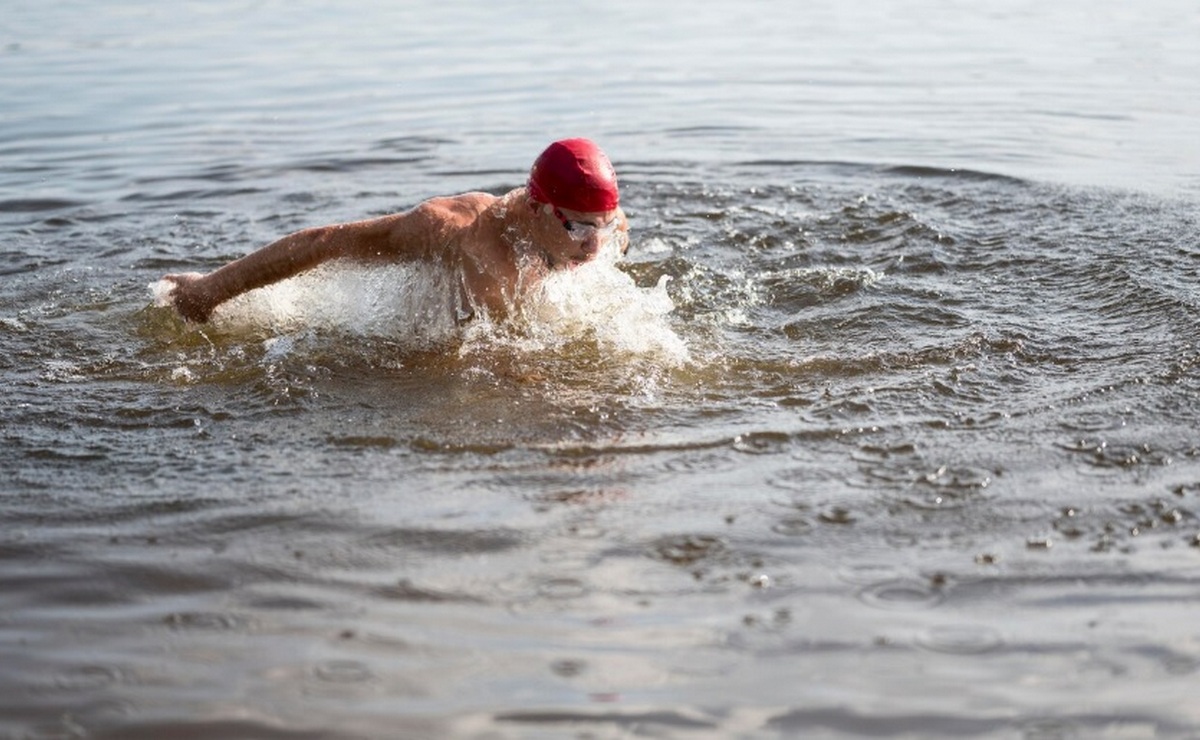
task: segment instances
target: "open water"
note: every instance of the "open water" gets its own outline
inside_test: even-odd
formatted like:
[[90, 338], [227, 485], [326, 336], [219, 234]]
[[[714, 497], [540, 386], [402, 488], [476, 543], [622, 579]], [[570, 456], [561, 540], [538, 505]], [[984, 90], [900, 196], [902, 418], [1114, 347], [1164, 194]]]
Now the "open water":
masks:
[[[0, 738], [852, 738], [1200, 738], [1200, 161], [1200, 9], [1189, 0], [956, 3], [942, 1], [544, 4], [308, 2], [12, 2], [0, 25]], [[439, 284], [418, 266], [330, 268], [245, 297], [200, 329], [155, 306], [154, 284], [166, 272], [211, 269], [298, 228], [402, 210], [433, 194], [514, 188], [547, 141], [576, 134], [596, 138], [615, 160], [633, 233], [630, 254], [557, 278], [518, 323], [457, 327], [437, 312]]]

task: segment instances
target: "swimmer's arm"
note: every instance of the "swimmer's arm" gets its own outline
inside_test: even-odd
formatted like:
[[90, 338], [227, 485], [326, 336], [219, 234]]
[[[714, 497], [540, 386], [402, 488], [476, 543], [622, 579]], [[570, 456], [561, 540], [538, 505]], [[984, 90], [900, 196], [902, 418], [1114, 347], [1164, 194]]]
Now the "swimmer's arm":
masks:
[[[173, 305], [186, 320], [206, 323], [215, 307], [243, 293], [287, 279], [331, 260], [347, 258], [365, 261], [395, 259], [404, 259], [407, 249], [398, 249], [394, 233], [407, 231], [402, 226], [407, 213], [365, 221], [312, 228], [290, 234], [246, 256], [205, 275], [194, 273], [166, 276], [165, 279], [176, 284], [169, 295]], [[402, 244], [413, 245], [413, 241], [405, 240]]]

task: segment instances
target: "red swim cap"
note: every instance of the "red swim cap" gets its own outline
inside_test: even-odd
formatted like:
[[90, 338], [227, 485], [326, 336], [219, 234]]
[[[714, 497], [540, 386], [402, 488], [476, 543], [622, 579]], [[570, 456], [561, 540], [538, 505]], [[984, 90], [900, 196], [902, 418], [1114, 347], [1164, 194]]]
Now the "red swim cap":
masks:
[[528, 183], [529, 196], [535, 201], [574, 211], [587, 212], [600, 212], [614, 210], [620, 201], [615, 170], [604, 152], [592, 141], [580, 137], [554, 142], [539, 156], [532, 167]]

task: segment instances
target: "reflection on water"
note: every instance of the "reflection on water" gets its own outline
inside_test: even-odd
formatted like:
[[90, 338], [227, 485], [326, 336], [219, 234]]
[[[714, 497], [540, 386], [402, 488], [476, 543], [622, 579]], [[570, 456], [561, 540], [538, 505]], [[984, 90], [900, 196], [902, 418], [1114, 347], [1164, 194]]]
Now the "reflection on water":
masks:
[[[0, 286], [0, 474], [0, 737], [472, 737], [589, 736], [1189, 737], [1200, 724], [1193, 698], [1200, 651], [1194, 616], [1200, 579], [1196, 214], [1185, 163], [1145, 177], [1146, 193], [1056, 184], [1146, 173], [1168, 148], [1187, 163], [1177, 115], [1195, 96], [1167, 95], [1157, 113], [1140, 104], [1151, 68], [1169, 93], [1194, 49], [1194, 13], [1163, 1], [1126, 18], [1111, 4], [967, 13], [917, 0], [897, 7], [743, 13], [763, 37], [755, 46], [717, 9], [677, 9], [678, 35], [638, 24], [643, 7], [609, 7], [628, 29], [597, 42], [553, 8], [521, 27], [417, 6], [389, 9], [347, 28], [307, 23], [329, 11], [221, 4], [168, 11], [126, 2], [89, 15], [17, 4], [0, 95], [16, 105], [0, 135], [4, 280]], [[184, 326], [145, 289], [166, 273], [210, 269], [296, 228], [392, 211], [439, 192], [516, 187], [551, 127], [611, 141], [634, 234], [630, 255], [554, 277], [515, 322], [457, 322], [443, 275], [417, 266], [332, 266], [238, 300], [211, 327]], [[1047, 34], [1078, 13], [1086, 18], [1047, 54]], [[1119, 154], [1107, 146], [1141, 124], [1151, 127]], [[547, 63], [560, 44], [576, 51], [561, 69]], [[1001, 31], [1031, 30], [1004, 53]], [[1128, 71], [1117, 86], [1095, 69]], [[596, 77], [585, 100], [573, 80]]]

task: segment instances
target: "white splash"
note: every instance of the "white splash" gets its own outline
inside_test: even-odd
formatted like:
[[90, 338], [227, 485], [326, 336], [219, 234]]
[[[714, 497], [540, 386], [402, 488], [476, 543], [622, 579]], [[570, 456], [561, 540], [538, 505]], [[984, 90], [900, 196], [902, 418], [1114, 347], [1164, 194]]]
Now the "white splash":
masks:
[[585, 337], [593, 339], [604, 354], [654, 355], [674, 365], [684, 364], [689, 360], [686, 342], [670, 327], [669, 316], [675, 305], [666, 291], [670, 276], [662, 276], [653, 288], [639, 288], [633, 279], [610, 262], [598, 260], [569, 271], [557, 271], [549, 275], [527, 300], [522, 314], [529, 334], [550, 344], [567, 342]]
[[[211, 325], [219, 331], [253, 331], [265, 329], [277, 335], [307, 328], [360, 336], [385, 336], [408, 346], [419, 348], [453, 339], [457, 331], [456, 313], [457, 283], [445, 269], [421, 263], [369, 266], [350, 263], [330, 263], [292, 278], [245, 293], [217, 307], [210, 318]], [[172, 284], [164, 279], [150, 286], [157, 306], [169, 306]]]
[[[555, 270], [527, 294], [511, 319], [497, 323], [482, 315], [464, 323], [459, 279], [450, 271], [436, 265], [413, 263], [368, 266], [345, 262], [330, 263], [296, 277], [243, 294], [217, 307], [210, 320], [214, 330], [233, 332], [268, 332], [277, 336], [305, 330], [329, 331], [356, 336], [382, 337], [407, 348], [424, 349], [463, 340], [462, 354], [485, 349], [490, 345], [519, 343], [528, 350], [552, 349], [580, 340], [594, 341], [602, 354], [648, 355], [665, 364], [677, 366], [689, 361], [686, 343], [671, 328], [668, 317], [674, 307], [666, 289], [669, 278], [664, 276], [654, 288], [641, 288], [617, 266], [616, 254], [605, 254], [592, 262], [570, 270]], [[159, 281], [150, 287], [157, 306], [170, 306], [171, 282]]]

